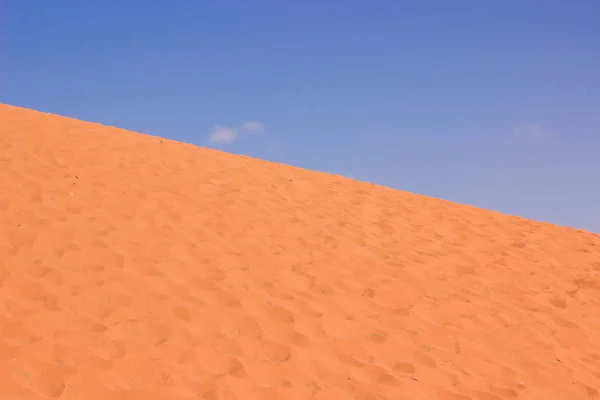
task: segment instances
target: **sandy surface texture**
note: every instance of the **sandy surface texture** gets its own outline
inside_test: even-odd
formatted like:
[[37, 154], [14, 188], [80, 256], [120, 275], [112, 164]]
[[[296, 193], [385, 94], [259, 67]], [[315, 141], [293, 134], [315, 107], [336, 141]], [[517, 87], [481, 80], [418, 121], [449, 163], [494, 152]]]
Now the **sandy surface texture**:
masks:
[[19, 108], [0, 105], [0, 399], [99, 399], [225, 399], [409, 399], [413, 400], [600, 399], [600, 235], [522, 219], [330, 175], [223, 153], [154, 137]]

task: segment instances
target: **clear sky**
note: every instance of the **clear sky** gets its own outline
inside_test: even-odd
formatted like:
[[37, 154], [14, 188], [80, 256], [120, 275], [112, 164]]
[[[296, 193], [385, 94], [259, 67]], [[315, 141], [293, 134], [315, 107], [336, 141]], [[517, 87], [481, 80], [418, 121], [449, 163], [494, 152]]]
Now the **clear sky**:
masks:
[[311, 169], [319, 170], [530, 218], [600, 232], [600, 0], [411, 1], [287, 0], [61, 1], [6, 0], [0, 3], [0, 102], [41, 110]]

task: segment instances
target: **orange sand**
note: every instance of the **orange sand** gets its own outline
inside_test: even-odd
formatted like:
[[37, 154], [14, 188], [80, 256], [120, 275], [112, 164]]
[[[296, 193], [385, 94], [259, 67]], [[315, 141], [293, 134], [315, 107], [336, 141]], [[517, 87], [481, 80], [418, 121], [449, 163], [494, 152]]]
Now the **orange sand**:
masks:
[[592, 399], [600, 397], [600, 236], [318, 173], [0, 104], [0, 399], [229, 399], [487, 399]]

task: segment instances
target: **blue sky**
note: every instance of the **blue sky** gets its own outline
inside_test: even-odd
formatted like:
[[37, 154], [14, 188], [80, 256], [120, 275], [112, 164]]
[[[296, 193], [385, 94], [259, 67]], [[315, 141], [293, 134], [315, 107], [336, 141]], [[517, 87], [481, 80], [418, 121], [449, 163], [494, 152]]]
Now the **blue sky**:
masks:
[[256, 157], [332, 173], [539, 220], [600, 232], [600, 2], [554, 0], [352, 1], [330, 0], [117, 1], [87, 2], [71, 0], [56, 1], [6, 0], [0, 4], [0, 101]]

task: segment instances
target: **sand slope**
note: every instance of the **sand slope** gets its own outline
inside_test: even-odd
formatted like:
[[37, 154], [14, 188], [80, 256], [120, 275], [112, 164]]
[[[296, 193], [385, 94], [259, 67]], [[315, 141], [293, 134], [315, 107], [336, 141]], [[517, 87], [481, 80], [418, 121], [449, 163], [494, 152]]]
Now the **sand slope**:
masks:
[[600, 399], [600, 236], [512, 217], [333, 176], [237, 156], [98, 125], [4, 105], [0, 109], [0, 399], [421, 399], [465, 400], [470, 399]]

